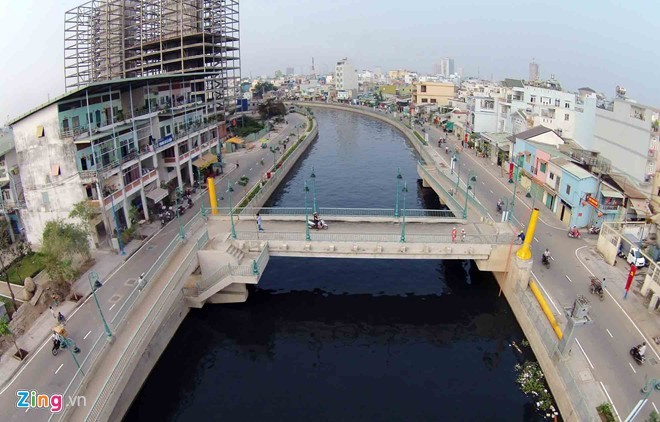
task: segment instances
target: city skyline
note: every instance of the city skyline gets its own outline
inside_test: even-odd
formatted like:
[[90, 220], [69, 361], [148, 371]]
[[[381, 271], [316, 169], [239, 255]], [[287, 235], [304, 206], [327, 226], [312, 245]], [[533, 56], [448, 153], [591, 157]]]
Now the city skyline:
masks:
[[[648, 54], [660, 40], [653, 28], [653, 18], [660, 10], [660, 5], [634, 1], [623, 3], [588, 1], [577, 3], [561, 0], [548, 9], [546, 3], [515, 0], [502, 4], [484, 0], [472, 1], [468, 7], [463, 4], [438, 5], [429, 1], [421, 1], [413, 11], [396, 2], [363, 3], [355, 4], [347, 0], [339, 0], [331, 4], [284, 0], [273, 3], [241, 2], [241, 35], [242, 77], [270, 75], [292, 66], [296, 73], [310, 73], [313, 56], [318, 74], [332, 72], [337, 61], [347, 56], [358, 70], [380, 67], [384, 70], [405, 68], [422, 73], [430, 73], [441, 57], [452, 57], [465, 76], [479, 76], [484, 79], [527, 78], [531, 59], [540, 65], [541, 78], [546, 79], [553, 73], [569, 92], [586, 85], [612, 98], [616, 85], [625, 86], [630, 97], [642, 103], [657, 106], [660, 89], [655, 83], [655, 69], [660, 63], [656, 55]], [[0, 69], [0, 116], [2, 123], [64, 93], [63, 48], [64, 12], [84, 3], [79, 0], [62, 0], [44, 4], [35, 0], [0, 3], [0, 13], [5, 19], [0, 27], [0, 47], [11, 64]], [[40, 27], [39, 37], [33, 29], [36, 22]], [[395, 15], [396, 22], [387, 23]]]

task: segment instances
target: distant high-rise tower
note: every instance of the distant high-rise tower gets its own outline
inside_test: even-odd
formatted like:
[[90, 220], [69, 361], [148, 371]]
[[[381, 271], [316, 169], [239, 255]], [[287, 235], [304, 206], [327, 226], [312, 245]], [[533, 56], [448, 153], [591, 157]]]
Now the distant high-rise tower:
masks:
[[539, 66], [536, 62], [532, 61], [529, 65], [529, 81], [535, 81], [539, 79]]
[[289, 76], [293, 76], [295, 72], [293, 67], [287, 67], [286, 70], [286, 75]]
[[454, 59], [452, 58], [442, 58], [439, 65], [440, 71], [439, 73], [444, 76], [448, 77], [454, 73]]

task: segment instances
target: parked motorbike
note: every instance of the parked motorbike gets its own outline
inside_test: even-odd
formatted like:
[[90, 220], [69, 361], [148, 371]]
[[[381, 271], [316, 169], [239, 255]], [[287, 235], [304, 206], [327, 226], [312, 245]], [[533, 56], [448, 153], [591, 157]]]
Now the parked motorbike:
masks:
[[593, 225], [591, 227], [590, 225], [589, 232], [591, 234], [599, 234], [601, 229], [602, 228]]
[[640, 366], [644, 364], [646, 360], [646, 356], [639, 353], [639, 347], [641, 346], [637, 345], [630, 349], [630, 353], [636, 362]]
[[309, 229], [310, 228], [315, 229], [320, 230], [318, 229], [326, 230], [328, 229], [328, 225], [326, 224], [324, 220], [320, 219], [322, 220], [319, 220], [319, 226], [316, 226], [313, 220], [308, 220]]
[[550, 259], [546, 255], [542, 255], [542, 263], [546, 268], [550, 268]]

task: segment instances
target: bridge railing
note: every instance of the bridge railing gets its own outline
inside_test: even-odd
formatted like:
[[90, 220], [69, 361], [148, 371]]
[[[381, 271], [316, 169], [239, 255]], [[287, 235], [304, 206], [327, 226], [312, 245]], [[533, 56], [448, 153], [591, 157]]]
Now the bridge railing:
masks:
[[[445, 189], [439, 181], [426, 169], [424, 164], [420, 161], [418, 164], [418, 168], [427, 178], [427, 182], [432, 184], [446, 194], [447, 199], [456, 210], [464, 211], [464, 206], [460, 205], [451, 193]], [[452, 180], [439, 169], [436, 168], [436, 172], [444, 179], [446, 183], [450, 185], [454, 183]]]
[[[395, 218], [395, 210], [387, 208], [348, 208], [322, 207], [317, 210], [322, 219], [326, 219], [334, 217], [390, 217]], [[312, 219], [313, 211], [310, 206], [306, 211], [304, 207], [250, 207], [248, 208], [243, 208], [241, 214], [235, 214], [235, 219], [246, 216], [253, 218], [258, 213], [262, 216], [304, 216], [307, 212], [308, 218]], [[425, 217], [448, 218], [457, 218], [451, 210], [419, 209], [405, 209], [406, 217]], [[220, 207], [215, 209], [220, 215], [229, 216], [229, 207]], [[211, 215], [212, 208], [204, 208], [205, 215]], [[402, 210], [399, 210], [399, 219], [402, 215]]]
[[258, 273], [258, 275], [262, 275], [268, 263], [270, 255], [269, 256], [269, 251], [268, 244], [265, 244], [265, 245], [255, 262], [256, 262], [256, 269]]
[[[406, 243], [444, 243], [449, 244], [454, 243], [477, 244], [510, 244], [514, 242], [515, 236], [512, 234], [467, 234], [464, 242], [461, 238], [460, 234], [453, 240], [451, 234], [422, 234], [406, 233], [405, 237]], [[317, 241], [352, 242], [400, 242], [401, 236], [401, 232], [393, 233], [341, 233], [326, 231], [314, 231], [310, 233], [310, 241]], [[286, 241], [306, 241], [306, 232], [302, 230], [294, 232], [278, 232], [268, 231], [264, 232], [256, 231], [236, 231], [237, 240]]]

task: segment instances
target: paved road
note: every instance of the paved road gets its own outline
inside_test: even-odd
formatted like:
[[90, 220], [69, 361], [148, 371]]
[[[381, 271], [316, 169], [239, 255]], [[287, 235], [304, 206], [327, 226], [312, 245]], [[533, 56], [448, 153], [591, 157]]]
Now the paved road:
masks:
[[[584, 353], [593, 371], [595, 378], [610, 397], [621, 417], [625, 418], [641, 397], [639, 391], [648, 378], [660, 378], [657, 366], [649, 364], [640, 367], [634, 363], [629, 354], [629, 349], [643, 340], [637, 327], [617, 302], [622, 300], [622, 292], [606, 290], [606, 299], [602, 302], [590, 295], [588, 289], [590, 272], [577, 257], [576, 249], [587, 247], [594, 243], [596, 236], [584, 233], [585, 239], [569, 239], [566, 234], [566, 229], [544, 205], [537, 201], [535, 205], [541, 209], [541, 220], [538, 225], [532, 247], [534, 258], [533, 274], [544, 289], [556, 314], [563, 315], [563, 307], [571, 306], [577, 294], [587, 295], [592, 305], [590, 314], [595, 323], [580, 328], [577, 335], [578, 345], [573, 347], [573, 353]], [[462, 178], [470, 170], [476, 171], [478, 179], [477, 197], [496, 217], [495, 206], [498, 198], [512, 198], [513, 189], [500, 174], [500, 168], [491, 164], [489, 160], [476, 157], [473, 150], [463, 150], [460, 163]], [[519, 186], [513, 214], [519, 222], [526, 223], [531, 213], [531, 199], [524, 198], [525, 192]], [[545, 247], [550, 249], [553, 258], [550, 269], [544, 268], [539, 261]], [[644, 420], [654, 408], [654, 399], [660, 405], [660, 397], [652, 397], [637, 419]], [[437, 141], [443, 133], [433, 127], [430, 131], [430, 144], [437, 148]], [[660, 356], [650, 349], [646, 355], [660, 362]], [[459, 143], [454, 136], [449, 136], [450, 147]], [[450, 158], [441, 147], [442, 155], [448, 164]]]
[[[50, 415], [50, 411], [43, 409], [30, 409], [26, 412], [16, 409], [17, 398], [16, 391], [20, 389], [36, 390], [44, 394], [62, 394], [76, 374], [76, 365], [72, 357], [67, 351], [63, 350], [56, 356], [51, 356], [51, 340], [46, 340], [38, 350], [32, 351], [32, 356], [11, 381], [0, 393], [0, 421], [45, 421]], [[96, 292], [106, 320], [111, 321], [134, 288], [135, 281], [140, 274], [147, 271], [180, 230], [175, 220], [167, 225], [103, 282], [103, 287]], [[244, 175], [250, 178], [251, 186], [261, 178], [270, 161], [272, 166], [273, 155], [268, 148], [263, 149], [258, 146], [250, 151], [243, 150], [224, 156], [227, 163], [225, 169], [226, 173], [221, 179], [216, 181], [216, 189], [218, 196], [223, 195], [224, 199], [219, 202], [219, 206], [228, 206], [229, 196], [225, 193], [227, 180], [235, 186], [232, 198], [233, 204], [237, 204], [247, 191], [235, 183]], [[81, 353], [76, 356], [81, 363], [85, 360], [91, 347], [97, 340], [104, 341], [106, 337], [98, 310], [92, 296], [70, 316], [66, 327], [69, 335], [81, 349]], [[304, 127], [307, 118], [298, 114], [287, 115], [288, 124], [281, 126], [268, 137], [270, 145], [275, 146], [290, 133], [297, 133], [297, 127]], [[187, 211], [182, 217], [182, 224], [186, 223], [199, 213], [201, 201], [197, 199], [193, 208]], [[205, 192], [204, 203], [208, 208], [208, 196]], [[95, 398], [86, 398], [90, 406]], [[236, 168], [237, 162], [241, 167]]]

